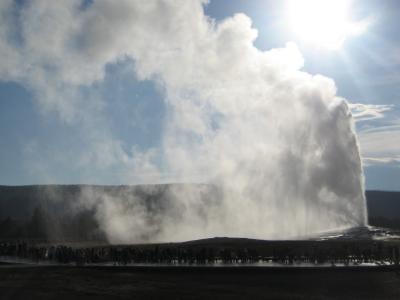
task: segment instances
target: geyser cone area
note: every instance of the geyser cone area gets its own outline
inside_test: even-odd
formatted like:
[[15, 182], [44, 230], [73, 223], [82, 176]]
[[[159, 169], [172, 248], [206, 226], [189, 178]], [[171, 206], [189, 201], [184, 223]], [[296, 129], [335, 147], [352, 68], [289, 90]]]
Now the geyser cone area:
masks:
[[[204, 14], [205, 1], [167, 0], [123, 1], [116, 5], [110, 1], [58, 2], [23, 7], [23, 18], [12, 19], [18, 15], [11, 0], [0, 7], [1, 12], [8, 17], [0, 33], [3, 43], [0, 51], [7, 60], [7, 68], [0, 70], [0, 77], [4, 80], [20, 83], [32, 92], [39, 105], [47, 113], [55, 112], [66, 124], [78, 129], [81, 141], [85, 141], [85, 153], [81, 159], [76, 159], [80, 168], [92, 169], [100, 174], [116, 172], [115, 182], [200, 182], [214, 185], [174, 185], [169, 187], [162, 197], [157, 198], [158, 188], [149, 186], [145, 197], [125, 189], [107, 193], [91, 187], [84, 187], [79, 196], [79, 203], [75, 209], [93, 209], [101, 228], [112, 243], [179, 241], [218, 236], [282, 239], [295, 238], [335, 229], [366, 225], [367, 214], [363, 188], [362, 167], [351, 115], [346, 100], [337, 96], [335, 83], [327, 77], [302, 72], [303, 58], [295, 44], [289, 42], [285, 47], [263, 51], [254, 46], [257, 35], [249, 17], [241, 13], [217, 22]], [[134, 144], [128, 146], [108, 125], [107, 100], [90, 90], [107, 80], [107, 67], [125, 63], [135, 80], [152, 82], [156, 85], [164, 101], [165, 115], [160, 141], [155, 148], [145, 149]], [[21, 43], [10, 38], [17, 22]], [[93, 182], [99, 182], [98, 178], [91, 178]]]
[[82, 188], [79, 198], [80, 202], [74, 209], [94, 211], [100, 229], [111, 243], [122, 244], [145, 242], [177, 242], [218, 236], [235, 237], [245, 237], [263, 239], [307, 239], [320, 236], [324, 232], [354, 227], [359, 227], [365, 224], [363, 216], [356, 213], [357, 208], [365, 209], [361, 198], [359, 204], [353, 202], [348, 204], [341, 198], [331, 198], [332, 203], [327, 203], [325, 199], [317, 199], [313, 201], [298, 197], [284, 200], [280, 202], [271, 197], [258, 198], [243, 197], [238, 190], [228, 190], [213, 185], [195, 184], [172, 184], [170, 185], [151, 185], [131, 187], [120, 187], [106, 188], [86, 186]]

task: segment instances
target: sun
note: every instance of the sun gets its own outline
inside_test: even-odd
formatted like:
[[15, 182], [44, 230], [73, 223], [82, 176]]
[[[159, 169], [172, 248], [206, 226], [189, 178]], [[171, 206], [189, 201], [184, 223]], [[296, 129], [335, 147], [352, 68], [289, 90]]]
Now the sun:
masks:
[[330, 49], [340, 49], [346, 39], [352, 36], [358, 35], [362, 33], [366, 30], [367, 24], [365, 21], [357, 22], [352, 22], [350, 15], [350, 0], [293, 0], [288, 2], [288, 19], [291, 30], [302, 40], [315, 46]]

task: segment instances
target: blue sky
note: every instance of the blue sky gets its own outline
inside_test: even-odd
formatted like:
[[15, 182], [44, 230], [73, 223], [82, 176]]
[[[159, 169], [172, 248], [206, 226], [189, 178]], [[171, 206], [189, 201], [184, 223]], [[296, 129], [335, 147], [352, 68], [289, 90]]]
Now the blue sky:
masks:
[[[163, 87], [157, 80], [142, 79], [136, 72], [136, 62], [128, 57], [106, 64], [103, 76], [89, 84], [79, 86], [79, 97], [84, 98], [71, 112], [68, 102], [50, 102], [40, 99], [44, 94], [21, 75], [0, 75], [0, 183], [9, 185], [55, 183], [95, 183], [104, 184], [141, 183], [136, 174], [127, 181], [121, 181], [119, 174], [138, 165], [148, 171], [152, 171], [151, 166], [142, 166], [138, 160], [130, 161], [128, 166], [124, 166], [125, 158], [109, 159], [94, 152], [89, 158], [84, 158], [94, 144], [105, 145], [100, 142], [109, 135], [115, 140], [112, 150], [139, 153], [137, 157], [152, 155], [151, 149], [155, 149], [151, 160], [162, 170], [163, 162], [156, 150], [162, 143], [162, 129], [167, 121]], [[337, 94], [352, 103], [364, 164], [366, 187], [370, 189], [400, 190], [400, 110], [399, 106], [400, 88], [400, 66], [399, 5], [398, 1], [354, 1], [352, 14], [354, 18], [369, 18], [373, 20], [364, 34], [347, 39], [339, 50], [321, 49], [305, 43], [291, 30], [285, 17], [285, 5], [278, 1], [211, 0], [204, 8], [206, 15], [218, 22], [237, 13], [245, 13], [252, 21], [253, 27], [259, 31], [254, 46], [264, 51], [285, 46], [288, 41], [295, 41], [304, 58], [303, 70], [311, 74], [321, 74], [334, 80], [338, 90]], [[21, 33], [17, 29], [7, 36], [18, 46]], [[60, 94], [55, 90], [52, 97], [69, 97], [68, 90], [64, 88]], [[27, 4], [19, 0], [13, 12], [18, 13]], [[91, 126], [98, 128], [105, 136], [92, 133]], [[96, 98], [102, 98], [101, 104], [97, 104]], [[48, 82], [49, 85], [57, 86], [57, 82]], [[11, 18], [14, 23], [19, 18]], [[90, 125], [85, 121], [91, 119]]]

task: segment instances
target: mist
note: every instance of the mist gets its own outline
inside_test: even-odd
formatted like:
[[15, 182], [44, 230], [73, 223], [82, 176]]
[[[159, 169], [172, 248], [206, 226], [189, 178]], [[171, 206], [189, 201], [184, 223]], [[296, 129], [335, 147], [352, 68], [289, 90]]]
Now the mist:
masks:
[[[36, 103], [47, 113], [53, 113], [72, 126], [79, 126], [88, 143], [89, 164], [100, 164], [106, 168], [124, 165], [126, 178], [140, 178], [146, 183], [173, 182], [202, 183], [198, 185], [173, 185], [156, 206], [149, 205], [138, 195], [121, 191], [113, 194], [99, 193], [89, 187], [83, 188], [76, 209], [95, 208], [97, 221], [112, 243], [126, 243], [146, 241], [178, 241], [215, 236], [248, 237], [266, 239], [298, 238], [329, 230], [366, 225], [367, 221], [362, 165], [352, 117], [346, 100], [338, 96], [334, 81], [321, 75], [312, 75], [301, 71], [304, 64], [303, 57], [294, 42], [282, 48], [262, 51], [253, 45], [258, 33], [245, 14], [237, 14], [218, 23], [204, 14], [205, 1], [167, 0], [114, 2], [101, 0], [84, 5], [84, 1], [32, 1], [20, 8], [14, 1], [3, 1], [1, 5], [0, 53], [4, 58], [0, 64], [0, 80], [17, 82], [25, 86], [35, 94]], [[81, 89], [103, 82], [106, 65], [132, 60], [135, 79], [154, 81], [164, 98], [166, 116], [160, 148], [142, 151], [125, 149], [102, 121], [102, 98], [94, 95], [86, 98]], [[9, 39], [10, 32], [18, 30], [19, 41]], [[156, 186], [148, 186], [150, 196]]]

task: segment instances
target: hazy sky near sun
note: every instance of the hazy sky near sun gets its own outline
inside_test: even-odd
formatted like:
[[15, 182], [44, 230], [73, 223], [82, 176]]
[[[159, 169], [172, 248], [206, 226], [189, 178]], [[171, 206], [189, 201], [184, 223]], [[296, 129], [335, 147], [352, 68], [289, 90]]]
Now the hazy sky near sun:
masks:
[[[254, 44], [261, 50], [283, 47], [290, 41], [295, 42], [304, 58], [303, 70], [311, 74], [321, 74], [331, 78], [335, 81], [339, 96], [346, 98], [351, 104], [362, 153], [367, 188], [400, 190], [400, 111], [400, 37], [397, 32], [400, 25], [400, 2], [393, 0], [363, 0], [353, 1], [350, 17], [355, 20], [368, 20], [368, 27], [362, 34], [347, 38], [339, 49], [328, 49], [311, 44], [300, 37], [289, 24], [286, 1], [264, 0], [211, 0], [204, 8], [206, 15], [218, 22], [237, 13], [244, 13], [251, 19], [259, 34]], [[84, 133], [88, 125], [84, 122], [74, 122], [68, 107], [63, 107], [63, 114], [35, 99], [42, 96], [34, 92], [28, 82], [14, 81], [0, 77], [0, 184], [81, 183], [113, 184], [140, 183], [140, 175], [121, 182], [121, 175], [125, 172], [122, 160], [116, 161], [87, 149], [92, 142]], [[129, 164], [129, 168], [136, 168], [142, 172], [152, 172], [150, 167], [141, 165], [142, 158], [162, 144], [162, 130], [165, 120], [166, 108], [161, 88], [153, 81], [139, 80], [134, 73], [135, 61], [125, 59], [107, 65], [104, 77], [88, 86], [83, 86], [80, 91], [88, 100], [80, 109], [83, 120], [87, 112], [93, 120], [90, 126], [102, 123], [99, 134], [105, 130], [119, 142], [111, 151], [135, 149], [136, 157]], [[17, 8], [13, 13], [23, 10], [27, 0], [13, 2]], [[10, 38], [18, 44], [22, 38], [21, 33], [15, 30]], [[82, 11], [91, 5], [91, 1], [82, 1]], [[0, 20], [0, 35], [2, 26], [9, 21], [3, 16]], [[99, 106], [89, 99], [103, 98]], [[7, 58], [2, 57], [1, 67], [7, 64]], [[161, 169], [163, 162], [157, 161]], [[101, 117], [95, 114], [101, 110]], [[0, 40], [0, 52], [3, 44]]]

